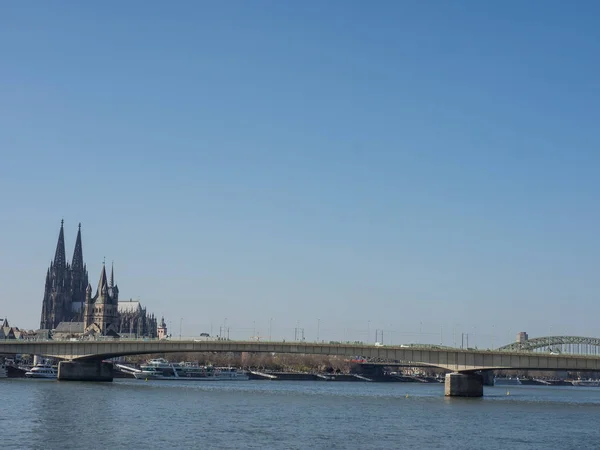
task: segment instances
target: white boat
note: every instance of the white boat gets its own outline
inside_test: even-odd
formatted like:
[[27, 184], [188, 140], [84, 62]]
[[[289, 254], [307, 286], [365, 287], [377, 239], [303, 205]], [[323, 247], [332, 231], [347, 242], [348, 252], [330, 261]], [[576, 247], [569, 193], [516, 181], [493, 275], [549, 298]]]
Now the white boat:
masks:
[[520, 385], [522, 384], [518, 377], [495, 377], [494, 380], [494, 386], [515, 385]]
[[25, 373], [25, 377], [32, 378], [57, 379], [57, 370], [49, 364], [38, 364], [32, 368], [27, 372]]
[[155, 380], [205, 381], [235, 381], [248, 380], [249, 377], [247, 373], [232, 367], [224, 367], [200, 366], [194, 363], [170, 363], [162, 358], [149, 361], [148, 363], [140, 366], [141, 370], [137, 371], [130, 371], [136, 379]]
[[234, 367], [218, 367], [214, 369], [216, 373], [216, 377], [220, 380], [249, 380], [249, 375], [244, 371], [239, 370]]
[[153, 359], [144, 364], [139, 365], [141, 370], [135, 370], [131, 372], [135, 378], [142, 379], [177, 378], [181, 371], [180, 364], [170, 362], [162, 358]]
[[157, 358], [159, 359], [153, 359], [149, 361], [145, 364], [141, 364], [140, 367], [143, 370], [167, 369], [170, 369], [173, 364], [168, 361], [167, 360], [162, 358]]

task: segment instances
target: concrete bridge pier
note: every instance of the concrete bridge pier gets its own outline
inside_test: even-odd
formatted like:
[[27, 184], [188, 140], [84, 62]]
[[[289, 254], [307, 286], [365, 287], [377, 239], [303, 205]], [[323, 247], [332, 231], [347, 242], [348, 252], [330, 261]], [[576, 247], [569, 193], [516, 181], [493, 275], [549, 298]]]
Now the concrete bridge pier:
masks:
[[453, 373], [446, 374], [445, 381], [445, 396], [456, 397], [483, 397], [483, 379], [482, 375], [474, 373], [461, 373], [455, 372]]
[[482, 375], [483, 379], [483, 382], [484, 386], [494, 386], [494, 372], [491, 370], [487, 370], [483, 371], [477, 372]]
[[58, 375], [57, 379], [60, 381], [92, 381], [113, 382], [113, 364], [97, 360], [95, 361], [60, 361], [58, 367]]

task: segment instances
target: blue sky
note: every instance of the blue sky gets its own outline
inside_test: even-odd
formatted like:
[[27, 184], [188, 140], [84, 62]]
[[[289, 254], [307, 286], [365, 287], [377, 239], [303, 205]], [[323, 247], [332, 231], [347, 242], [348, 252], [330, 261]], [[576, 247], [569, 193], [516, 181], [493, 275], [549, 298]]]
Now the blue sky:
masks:
[[298, 322], [312, 341], [319, 323], [320, 339], [373, 339], [375, 329], [386, 329], [384, 340], [440, 342], [451, 345], [454, 333], [471, 333], [479, 347], [507, 343], [521, 329], [536, 337], [551, 334], [600, 335], [598, 210], [600, 33], [596, 23], [600, 8], [595, 2], [400, 2], [321, 1], [287, 2], [261, 0], [217, 2], [5, 2], [0, 15], [0, 190], [4, 213], [0, 222], [1, 315], [26, 328], [38, 327], [46, 268], [53, 256], [61, 218], [65, 220], [67, 251], [72, 254], [78, 222], [82, 222], [84, 257], [95, 287], [103, 259], [113, 260], [122, 298], [138, 298], [185, 336], [218, 329], [226, 320], [233, 336], [267, 335], [271, 317], [273, 338], [291, 338]]

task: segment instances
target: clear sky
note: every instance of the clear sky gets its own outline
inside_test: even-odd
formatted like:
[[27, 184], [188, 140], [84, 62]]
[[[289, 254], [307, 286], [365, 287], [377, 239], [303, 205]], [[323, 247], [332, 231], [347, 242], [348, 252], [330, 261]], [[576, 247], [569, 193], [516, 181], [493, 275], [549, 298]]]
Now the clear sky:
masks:
[[0, 252], [0, 314], [24, 329], [39, 327], [45, 272], [54, 254], [61, 218], [65, 220], [67, 251], [71, 258], [79, 221], [82, 225], [84, 258], [95, 290], [103, 259], [114, 261], [121, 297], [139, 299], [172, 327], [173, 334], [196, 335], [227, 323], [234, 337], [266, 336], [271, 322], [273, 338], [291, 339], [298, 322], [308, 339], [338, 339], [375, 339], [375, 329], [386, 329], [384, 340], [439, 342], [452, 345], [452, 333], [471, 333], [478, 347], [509, 342], [520, 329], [534, 336], [561, 334], [600, 336], [599, 178], [600, 160], [600, 4], [592, 1], [407, 1], [143, 1], [3, 2], [0, 14]]

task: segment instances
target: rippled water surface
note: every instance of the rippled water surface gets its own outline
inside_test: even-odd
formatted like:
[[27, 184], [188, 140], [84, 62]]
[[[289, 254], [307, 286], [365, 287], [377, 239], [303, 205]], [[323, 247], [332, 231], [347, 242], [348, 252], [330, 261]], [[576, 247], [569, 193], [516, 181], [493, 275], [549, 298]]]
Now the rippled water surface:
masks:
[[113, 383], [82, 383], [16, 379], [0, 380], [2, 407], [0, 419], [3, 447], [9, 449], [201, 449], [281, 448], [286, 449], [380, 449], [403, 448], [440, 449], [600, 449], [600, 388], [514, 387], [486, 387], [484, 399], [448, 399], [443, 396], [443, 385], [400, 383], [241, 381], [237, 382], [188, 382], [117, 380]]

